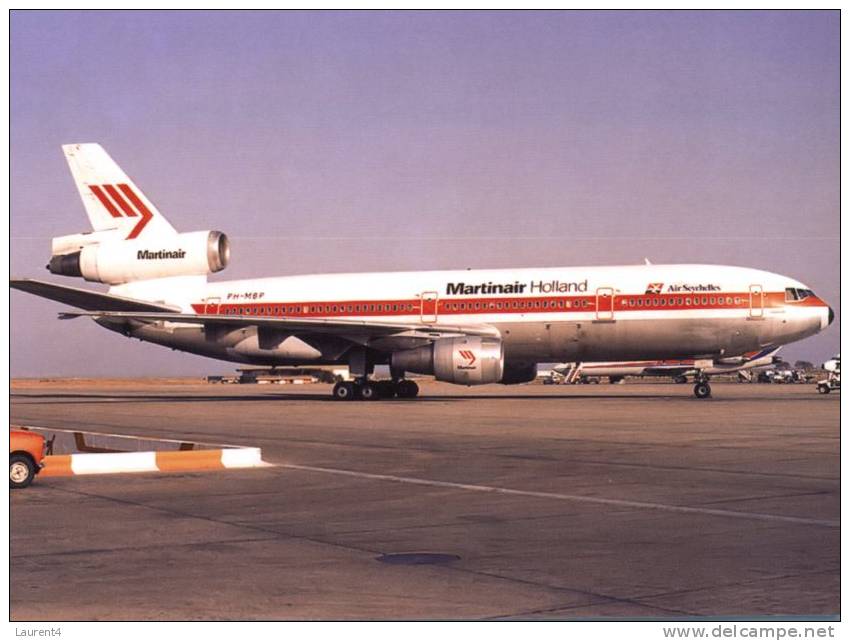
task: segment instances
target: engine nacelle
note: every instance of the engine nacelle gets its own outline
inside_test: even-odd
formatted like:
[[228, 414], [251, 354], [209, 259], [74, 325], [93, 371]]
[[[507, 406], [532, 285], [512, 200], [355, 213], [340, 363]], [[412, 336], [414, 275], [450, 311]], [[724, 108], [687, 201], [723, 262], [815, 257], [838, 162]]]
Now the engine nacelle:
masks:
[[505, 366], [503, 376], [500, 382], [506, 385], [519, 384], [534, 381], [537, 376], [537, 363], [526, 364], [509, 364]]
[[204, 231], [181, 234], [156, 240], [112, 240], [83, 246], [79, 251], [53, 256], [47, 268], [53, 274], [83, 278], [90, 281], [116, 285], [134, 281], [177, 276], [205, 275], [223, 270], [228, 265], [230, 254], [230, 245], [226, 235], [217, 231]]
[[433, 374], [437, 380], [464, 385], [475, 385], [497, 383], [502, 379], [504, 367], [504, 357], [502, 340], [495, 338], [465, 337], [439, 339], [430, 345], [394, 353], [390, 363], [392, 369], [423, 374]]

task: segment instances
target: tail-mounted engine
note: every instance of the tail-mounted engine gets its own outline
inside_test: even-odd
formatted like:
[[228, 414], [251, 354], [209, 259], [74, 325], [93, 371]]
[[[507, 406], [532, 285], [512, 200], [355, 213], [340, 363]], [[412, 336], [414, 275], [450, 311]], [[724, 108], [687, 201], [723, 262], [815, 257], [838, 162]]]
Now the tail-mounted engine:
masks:
[[458, 384], [471, 385], [498, 383], [502, 379], [504, 367], [503, 343], [497, 338], [461, 337], [438, 339], [430, 345], [393, 353], [391, 360], [391, 369], [423, 374], [433, 374], [437, 380]]
[[174, 235], [155, 239], [115, 240], [103, 232], [67, 236], [53, 239], [52, 256], [47, 268], [51, 273], [66, 276], [81, 277], [86, 280], [114, 285], [135, 281], [177, 276], [204, 275], [221, 271], [228, 265], [230, 254], [230, 244], [226, 235], [217, 231], [201, 231]]

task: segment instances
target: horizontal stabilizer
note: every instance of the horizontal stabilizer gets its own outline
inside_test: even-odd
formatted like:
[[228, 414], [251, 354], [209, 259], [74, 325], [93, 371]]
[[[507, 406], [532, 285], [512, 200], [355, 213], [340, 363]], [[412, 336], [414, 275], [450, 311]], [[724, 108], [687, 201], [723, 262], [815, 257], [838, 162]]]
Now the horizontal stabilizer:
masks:
[[29, 279], [11, 279], [10, 287], [45, 298], [86, 310], [95, 310], [115, 312], [167, 312], [180, 311], [176, 307], [132, 299], [99, 292], [59, 285], [47, 282]]

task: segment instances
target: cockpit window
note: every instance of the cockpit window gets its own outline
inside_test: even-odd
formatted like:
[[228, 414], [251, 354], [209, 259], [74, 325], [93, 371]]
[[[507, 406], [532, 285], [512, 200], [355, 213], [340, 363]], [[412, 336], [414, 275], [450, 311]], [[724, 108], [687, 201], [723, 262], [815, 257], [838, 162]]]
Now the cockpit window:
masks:
[[785, 298], [786, 302], [795, 301], [800, 301], [805, 299], [809, 297], [815, 296], [814, 292], [810, 289], [794, 288], [786, 288], [785, 293]]

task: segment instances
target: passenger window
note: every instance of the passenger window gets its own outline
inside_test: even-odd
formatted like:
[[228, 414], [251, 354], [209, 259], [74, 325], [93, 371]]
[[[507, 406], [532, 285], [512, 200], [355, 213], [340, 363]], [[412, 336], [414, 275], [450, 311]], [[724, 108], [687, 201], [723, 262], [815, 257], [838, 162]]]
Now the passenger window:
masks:
[[689, 298], [685, 298], [685, 304], [686, 306], [690, 306], [691, 304], [691, 298], [687, 297]]

